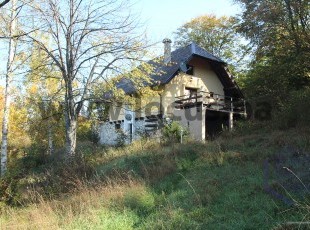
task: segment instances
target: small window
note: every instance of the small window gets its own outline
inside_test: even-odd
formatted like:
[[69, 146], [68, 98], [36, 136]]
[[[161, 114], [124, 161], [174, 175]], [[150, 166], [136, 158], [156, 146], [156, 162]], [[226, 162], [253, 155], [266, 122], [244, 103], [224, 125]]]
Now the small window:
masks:
[[191, 65], [187, 65], [187, 69], [188, 69], [186, 73], [186, 74], [190, 75], [194, 75], [194, 67]]
[[115, 124], [115, 129], [118, 130], [121, 128], [121, 124]]
[[191, 88], [187, 87], [185, 89], [186, 96], [187, 95], [191, 98], [192, 97], [196, 97], [198, 92], [199, 91], [195, 88]]

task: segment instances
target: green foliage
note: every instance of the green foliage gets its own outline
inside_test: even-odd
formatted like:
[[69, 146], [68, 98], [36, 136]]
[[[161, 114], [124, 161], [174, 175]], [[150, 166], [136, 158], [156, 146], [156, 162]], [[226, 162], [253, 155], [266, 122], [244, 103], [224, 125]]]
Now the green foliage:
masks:
[[27, 155], [9, 162], [9, 167], [6, 176], [1, 178], [0, 183], [0, 199], [7, 204], [14, 206], [24, 204], [31, 202], [38, 202], [38, 199], [58, 197], [66, 192], [70, 192], [81, 189], [82, 181], [86, 179], [94, 173], [93, 168], [90, 164], [88, 164], [83, 156], [78, 155], [74, 158], [65, 159], [62, 152], [55, 153], [52, 155], [48, 155], [44, 154], [44, 147], [40, 146], [33, 146], [27, 149]]
[[[92, 85], [92, 98], [95, 99], [90, 101], [90, 111], [93, 117], [95, 117], [100, 120], [107, 120], [109, 117], [109, 113], [110, 109], [117, 109], [123, 107], [128, 106], [137, 111], [141, 109], [141, 106], [146, 105], [154, 96], [158, 96], [158, 91], [153, 87], [148, 87], [148, 85], [154, 85], [150, 77], [156, 70], [155, 69], [160, 60], [156, 59], [145, 50], [142, 50], [140, 54], [136, 53], [137, 56], [142, 55], [139, 58], [131, 60], [125, 67], [121, 65], [119, 66], [120, 70], [116, 76], [113, 74], [113, 78], [101, 80]], [[116, 87], [119, 85], [128, 85], [135, 91], [129, 94], [125, 93], [123, 89]], [[140, 61], [137, 60], [146, 58], [152, 59], [152, 63]], [[156, 74], [162, 74], [161, 72]]]
[[[5, 228], [18, 220], [21, 229], [37, 226], [48, 228], [54, 227], [61, 229], [107, 228], [126, 229], [271, 229], [285, 222], [294, 221], [309, 221], [309, 205], [307, 200], [298, 200], [298, 205], [289, 207], [275, 199], [263, 190], [262, 164], [266, 158], [272, 158], [276, 152], [282, 150], [284, 145], [294, 146], [301, 154], [310, 151], [309, 130], [293, 129], [285, 131], [278, 131], [261, 129], [262, 125], [241, 123], [234, 133], [228, 133], [215, 141], [204, 143], [190, 142], [184, 145], [179, 144], [164, 146], [154, 142], [136, 142], [124, 148], [94, 149], [91, 159], [80, 158], [76, 161], [69, 161], [65, 164], [56, 159], [45, 164], [39, 164], [37, 168], [26, 175], [22, 173], [22, 177], [0, 181], [13, 185], [7, 186], [6, 194], [11, 194], [19, 202], [27, 196], [29, 206], [7, 212], [7, 207], [2, 209], [1, 225]], [[33, 193], [28, 193], [27, 187], [33, 188]], [[30, 204], [36, 202], [35, 206]], [[307, 164], [302, 167], [307, 168]]]
[[[14, 101], [10, 105], [9, 124], [8, 143], [9, 147], [9, 151], [15, 152], [28, 147], [31, 145], [31, 136], [28, 131], [29, 117], [24, 102], [23, 97], [20, 95], [17, 96], [17, 88], [12, 89], [12, 96], [14, 96]], [[4, 89], [0, 85], [0, 106], [1, 108], [0, 113], [0, 117], [3, 117], [3, 113], [4, 99], [3, 97], [4, 93]], [[2, 118], [0, 121], [0, 130], [2, 130]]]
[[79, 117], [79, 122], [77, 132], [77, 140], [80, 141], [90, 141], [96, 144], [99, 142], [99, 136], [94, 127], [95, 127], [94, 121], [92, 119], [82, 118], [84, 117]]
[[276, 122], [275, 120], [275, 125], [283, 129], [295, 127], [310, 127], [310, 89], [308, 88], [304, 90], [302, 90], [290, 92], [288, 99], [283, 103], [282, 108], [278, 111], [277, 111], [275, 116], [279, 118]]
[[136, 214], [132, 211], [128, 210], [125, 210], [121, 212], [112, 210], [107, 208], [103, 208], [98, 211], [99, 210], [94, 210], [95, 213], [96, 211], [96, 216], [89, 218], [89, 219], [82, 215], [78, 218], [73, 221], [73, 223], [68, 226], [67, 226], [63, 229], [73, 229], [78, 230], [78, 229], [82, 230], [87, 229], [106, 229], [127, 230], [134, 229], [135, 223], [136, 223], [138, 218]]
[[267, 97], [269, 102], [273, 105], [275, 110], [280, 110], [290, 98], [292, 91], [304, 89], [310, 85], [309, 73], [310, 45], [309, 39], [310, 35], [309, 22], [307, 19], [310, 15], [309, 4], [308, 0], [294, 0], [290, 1], [278, 0], [268, 0], [264, 1], [256, 0], [252, 1], [242, 0], [237, 0], [243, 7], [243, 12], [240, 17], [239, 31], [243, 33], [247, 38], [251, 40], [251, 43], [254, 48], [253, 52], [254, 56], [247, 76], [239, 79], [244, 89], [247, 98], [251, 100], [255, 100], [261, 97]]
[[152, 210], [155, 206], [155, 200], [154, 195], [150, 192], [145, 190], [138, 187], [139, 188], [134, 188], [130, 189], [125, 193], [124, 198], [124, 205], [129, 208], [135, 210], [138, 214], [142, 215], [146, 215], [152, 211]]
[[117, 130], [117, 136], [116, 143], [116, 147], [124, 147], [128, 138], [128, 134], [127, 136], [126, 134], [122, 129], [118, 129], [120, 130]]
[[257, 47], [255, 56], [258, 58], [263, 58], [272, 51], [276, 54], [281, 54], [284, 50], [288, 51], [293, 50], [303, 52], [309, 52], [309, 20], [307, 20], [309, 16], [309, 2], [306, 0], [292, 0], [288, 1], [284, 0], [267, 0], [263, 1], [257, 0], [250, 1], [246, 0], [236, 0], [242, 7], [243, 11], [241, 15], [240, 22], [239, 31], [243, 32]]
[[181, 138], [181, 134], [182, 134], [182, 138], [186, 138], [189, 134], [189, 131], [181, 125], [176, 121], [174, 121], [168, 124], [165, 124], [162, 130], [163, 138], [165, 142], [173, 143], [174, 142], [180, 142]]
[[[33, 45], [31, 52], [31, 58], [29, 64], [30, 69], [24, 80], [25, 92], [22, 97], [21, 104], [26, 110], [28, 117], [27, 130], [33, 144], [45, 146], [46, 151], [48, 148], [49, 142], [52, 142], [53, 148], [55, 148], [63, 146], [65, 139], [64, 119], [63, 112], [63, 104], [60, 102], [63, 101], [63, 86], [60, 79], [60, 74], [53, 65], [49, 65], [47, 56], [37, 45]], [[46, 39], [46, 43], [48, 43], [48, 39]]]
[[[5, 176], [0, 179], [0, 200], [6, 204], [13, 205], [13, 206], [20, 205], [23, 198], [23, 193], [25, 188], [26, 187], [22, 188], [21, 182], [27, 174], [33, 170], [39, 169], [45, 162], [47, 158], [43, 154], [43, 149], [39, 146], [32, 146], [23, 151], [19, 153], [14, 157], [11, 156], [8, 165], [8, 171]], [[26, 155], [27, 151], [29, 153]], [[31, 180], [31, 177], [28, 179]], [[29, 184], [26, 185], [29, 186]]]
[[223, 16], [221, 17], [217, 17], [214, 15], [205, 15], [193, 19], [185, 24], [179, 28], [175, 34], [175, 43], [177, 47], [182, 47], [194, 42], [203, 48], [222, 59], [231, 65], [232, 70], [236, 70], [241, 71], [246, 63], [247, 58], [244, 57], [247, 55], [248, 50], [247, 46], [241, 42], [242, 38], [241, 34], [236, 31], [237, 22], [236, 18]]

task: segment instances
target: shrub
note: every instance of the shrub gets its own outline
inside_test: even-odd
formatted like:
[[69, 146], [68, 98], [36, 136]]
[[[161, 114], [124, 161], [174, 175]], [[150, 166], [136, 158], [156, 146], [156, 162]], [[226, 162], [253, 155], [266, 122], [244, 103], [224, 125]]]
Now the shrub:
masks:
[[95, 125], [94, 125], [92, 120], [79, 117], [79, 123], [77, 131], [77, 139], [80, 141], [90, 141], [96, 144], [99, 142], [99, 138], [98, 131], [93, 128], [97, 126]]
[[276, 126], [279, 128], [290, 128], [298, 126], [309, 126], [310, 124], [310, 88], [306, 88], [308, 89], [298, 90], [300, 91], [294, 91], [289, 94], [286, 102], [282, 104], [282, 108], [278, 111], [276, 112], [275, 117], [278, 118], [274, 121]]
[[124, 147], [128, 138], [128, 136], [126, 134], [123, 130], [119, 130], [115, 131], [117, 132], [116, 147]]
[[190, 132], [179, 123], [175, 121], [172, 122], [168, 124], [165, 124], [162, 130], [163, 137], [164, 141], [169, 142], [180, 142], [181, 138], [181, 134], [182, 136], [182, 138], [188, 137]]

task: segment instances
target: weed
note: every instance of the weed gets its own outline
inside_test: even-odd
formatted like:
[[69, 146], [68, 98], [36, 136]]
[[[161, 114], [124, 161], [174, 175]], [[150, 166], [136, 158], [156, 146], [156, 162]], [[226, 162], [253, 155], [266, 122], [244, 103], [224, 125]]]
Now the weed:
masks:
[[[276, 161], [276, 155], [285, 148], [297, 158], [303, 159], [309, 151], [308, 130], [271, 131], [268, 135], [255, 129], [260, 126], [255, 124], [252, 132], [246, 129], [223, 135], [215, 141], [204, 143], [190, 142], [165, 146], [149, 140], [137, 141], [127, 147], [110, 148], [93, 147], [89, 142], [84, 142], [75, 161], [61, 163], [57, 157], [41, 163], [28, 159], [30, 163], [24, 164], [20, 161], [14, 162], [23, 166], [17, 171], [9, 172], [9, 176], [1, 181], [2, 196], [0, 224], [0, 229], [195, 229], [268, 229], [285, 227], [287, 222], [305, 222], [309, 220], [309, 198], [299, 199], [295, 206], [287, 206], [274, 198], [264, 191], [263, 164], [265, 160]], [[303, 164], [294, 164], [294, 168], [286, 166], [293, 172], [292, 177], [299, 176], [295, 168], [304, 169]], [[37, 164], [35, 170], [31, 170], [30, 164]], [[307, 187], [306, 181], [299, 177], [303, 183], [302, 187]], [[17, 202], [21, 207], [10, 206]], [[277, 189], [284, 189], [280, 185]]]

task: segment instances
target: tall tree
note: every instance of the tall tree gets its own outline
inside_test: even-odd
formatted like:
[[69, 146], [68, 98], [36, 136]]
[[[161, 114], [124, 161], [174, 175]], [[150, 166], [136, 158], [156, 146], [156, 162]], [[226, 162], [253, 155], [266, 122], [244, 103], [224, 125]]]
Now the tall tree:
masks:
[[197, 44], [213, 54], [221, 58], [228, 63], [232, 64], [235, 68], [242, 63], [239, 63], [244, 60], [244, 57], [247, 53], [247, 47], [245, 41], [246, 40], [242, 40], [242, 36], [236, 31], [237, 22], [236, 18], [223, 16], [221, 17], [217, 17], [214, 15], [206, 15], [195, 18], [181, 26], [175, 33], [175, 44], [178, 48], [189, 44], [192, 42], [196, 42]]
[[240, 22], [239, 31], [243, 33], [251, 42], [255, 48], [255, 58], [252, 63], [252, 67], [245, 81], [247, 92], [252, 98], [266, 95], [273, 98], [279, 104], [285, 103], [289, 92], [293, 90], [297, 90], [309, 85], [310, 71], [309, 73], [310, 66], [309, 62], [310, 56], [310, 27], [309, 23], [310, 13], [310, 5], [308, 0], [267, 0], [263, 1], [257, 0], [236, 0], [237, 3], [241, 4], [243, 11], [240, 17]]
[[[24, 86], [26, 87], [25, 104], [28, 111], [31, 115], [29, 119], [29, 130], [32, 134], [31, 137], [35, 144], [43, 147], [48, 150], [46, 151], [48, 154], [52, 154], [55, 146], [60, 144], [64, 138], [62, 127], [63, 129], [62, 120], [62, 109], [60, 103], [63, 99], [63, 87], [59, 73], [56, 71], [54, 66], [48, 65], [48, 59], [46, 54], [42, 51], [41, 52], [35, 44], [32, 48], [31, 54], [30, 69], [24, 82]], [[45, 42], [48, 43], [48, 38]]]
[[[30, 146], [31, 140], [28, 131], [29, 117], [30, 117], [28, 113], [24, 95], [20, 93], [20, 89], [15, 87], [11, 87], [11, 95], [13, 99], [10, 105], [9, 123], [8, 142], [8, 148], [9, 152], [13, 153], [17, 151]], [[0, 86], [0, 117], [3, 117], [4, 99], [4, 94], [5, 88]], [[0, 126], [2, 129], [2, 120], [0, 120]], [[8, 160], [10, 160], [9, 157], [8, 155]]]
[[48, 46], [38, 37], [34, 35], [28, 35], [49, 57], [52, 64], [56, 66], [58, 71], [61, 75], [64, 85], [64, 108], [66, 128], [66, 150], [68, 155], [74, 155], [76, 146], [76, 136], [78, 116], [83, 106], [85, 100], [89, 100], [90, 91], [92, 84], [101, 78], [106, 78], [120, 71], [118, 66], [128, 64], [127, 60], [132, 60], [141, 58], [140, 54], [142, 42], [139, 35], [135, 33], [136, 24], [128, 10], [129, 5], [128, 1], [110, 0], [94, 0], [90, 1], [74, 0], [35, 0], [33, 11], [36, 19], [34, 25], [41, 35], [52, 38]]
[[257, 56], [264, 55], [280, 46], [279, 41], [286, 42], [281, 46], [291, 49], [292, 48], [297, 52], [301, 51], [304, 49], [309, 49], [310, 41], [309, 23], [310, 11], [310, 4], [308, 0], [264, 0], [266, 1], [255, 0], [251, 1], [247, 0], [234, 0], [238, 3], [242, 5], [243, 11], [241, 15], [241, 22], [239, 28], [239, 30], [245, 34], [257, 48], [256, 52]]
[[2, 124], [2, 131], [1, 154], [1, 175], [3, 176], [5, 173], [7, 169], [8, 143], [8, 127], [10, 107], [10, 103], [11, 97], [10, 93], [11, 83], [13, 75], [13, 65], [15, 57], [16, 51], [16, 39], [13, 38], [14, 33], [15, 35], [16, 27], [17, 12], [16, 5], [16, 0], [12, 0], [11, 15], [9, 23], [9, 43], [8, 56], [6, 70], [5, 88], [4, 101], [4, 108]]

